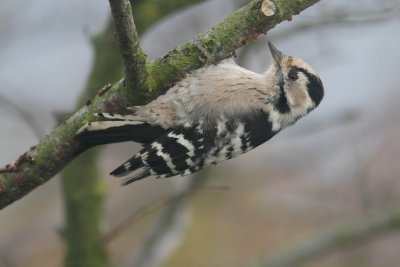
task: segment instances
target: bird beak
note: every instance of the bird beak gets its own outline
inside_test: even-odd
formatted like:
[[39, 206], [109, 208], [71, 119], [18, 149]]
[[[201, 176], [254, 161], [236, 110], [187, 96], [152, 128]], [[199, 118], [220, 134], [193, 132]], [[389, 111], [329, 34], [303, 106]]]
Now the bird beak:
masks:
[[280, 51], [270, 42], [268, 42], [268, 45], [272, 56], [275, 62], [278, 63], [281, 61], [284, 56], [284, 54]]

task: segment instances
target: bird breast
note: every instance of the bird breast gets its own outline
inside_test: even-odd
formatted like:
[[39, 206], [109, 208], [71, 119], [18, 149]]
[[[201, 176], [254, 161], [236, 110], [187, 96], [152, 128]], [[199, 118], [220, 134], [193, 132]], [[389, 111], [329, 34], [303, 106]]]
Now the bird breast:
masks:
[[194, 122], [206, 117], [218, 118], [219, 117], [229, 117], [247, 113], [251, 111], [264, 108], [265, 104], [272, 95], [271, 89], [266, 86], [266, 80], [265, 75], [259, 74], [242, 68], [231, 61], [227, 61], [217, 65], [213, 65], [202, 68], [191, 73], [184, 79], [168, 90], [166, 94], [161, 96], [147, 105], [140, 108], [137, 112], [137, 114], [155, 121], [156, 123], [166, 127], [172, 127], [178, 124], [190, 121]]

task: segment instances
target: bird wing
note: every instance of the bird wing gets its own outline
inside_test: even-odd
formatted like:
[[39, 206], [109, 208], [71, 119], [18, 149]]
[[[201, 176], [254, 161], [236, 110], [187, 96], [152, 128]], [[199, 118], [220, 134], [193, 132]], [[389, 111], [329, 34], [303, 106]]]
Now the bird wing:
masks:
[[133, 172], [138, 171], [134, 175], [124, 180], [123, 184], [128, 184], [134, 181], [153, 175], [164, 177], [171, 177], [179, 174], [184, 175], [190, 174], [195, 172], [207, 165], [214, 164], [240, 155], [263, 143], [274, 135], [271, 124], [268, 120], [268, 115], [262, 111], [258, 111], [253, 114], [229, 119], [222, 119], [218, 120], [204, 119], [196, 123], [189, 126], [182, 126], [171, 129], [153, 142], [144, 146], [144, 148], [130, 159], [113, 171], [111, 175], [119, 177], [128, 175]]
[[141, 170], [134, 175], [124, 180], [124, 185], [151, 175], [168, 177], [180, 174], [185, 175], [192, 173], [200, 169], [202, 166], [200, 161], [204, 155], [204, 141], [202, 128], [195, 126], [189, 127], [178, 127], [169, 131], [150, 144], [145, 145], [145, 147], [131, 158], [109, 174], [118, 177], [124, 176], [135, 171]]

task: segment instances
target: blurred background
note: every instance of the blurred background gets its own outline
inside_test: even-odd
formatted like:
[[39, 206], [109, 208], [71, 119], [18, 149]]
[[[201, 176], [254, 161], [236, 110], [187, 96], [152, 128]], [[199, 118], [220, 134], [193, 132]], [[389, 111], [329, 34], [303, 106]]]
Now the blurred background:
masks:
[[[293, 260], [288, 266], [392, 266], [399, 267], [400, 235], [386, 219], [398, 216], [400, 208], [400, 119], [398, 115], [400, 111], [400, 49], [400, 0], [376, 0], [332, 1], [322, 0], [291, 20], [278, 25], [265, 36], [238, 51], [237, 63], [258, 72], [263, 72], [271, 61], [266, 42], [270, 40], [285, 53], [303, 58], [317, 69], [325, 86], [325, 98], [318, 109], [262, 146], [242, 156], [209, 168], [191, 177], [164, 179], [151, 178], [123, 187], [107, 173], [139, 149], [137, 144], [116, 144], [93, 150], [92, 162], [97, 162], [103, 201], [100, 225], [110, 266], [200, 266], [285, 266], [272, 264]], [[0, 118], [2, 126], [0, 142], [0, 167], [11, 162], [56, 126], [62, 115], [73, 111], [106, 83], [114, 82], [122, 77], [118, 51], [113, 49], [114, 41], [108, 1], [14, 0], [0, 0]], [[65, 207], [66, 182], [56, 177], [0, 212], [0, 266], [10, 267], [29, 266], [62, 266], [68, 250], [64, 236], [67, 218]], [[176, 45], [207, 29], [247, 2], [243, 0], [197, 1], [193, 0], [149, 1], [131, 0], [143, 48], [152, 59], [162, 56]], [[350, 232], [340, 236], [354, 242], [334, 242], [338, 229], [367, 229], [354, 240]], [[308, 257], [296, 259], [294, 254], [308, 250]], [[370, 228], [377, 221], [382, 222], [381, 228]], [[325, 245], [331, 236], [333, 245]], [[81, 155], [75, 162], [83, 160]]]

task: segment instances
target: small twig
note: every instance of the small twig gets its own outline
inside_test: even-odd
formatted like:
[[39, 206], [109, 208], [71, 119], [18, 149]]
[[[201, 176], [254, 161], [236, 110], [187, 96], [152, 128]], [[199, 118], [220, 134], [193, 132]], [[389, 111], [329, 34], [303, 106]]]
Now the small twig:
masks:
[[161, 207], [169, 205], [185, 199], [200, 191], [205, 190], [219, 190], [223, 191], [225, 190], [229, 190], [229, 187], [223, 186], [208, 187], [204, 188], [200, 188], [196, 185], [200, 183], [193, 183], [182, 192], [180, 192], [173, 196], [165, 197], [160, 198], [155, 200], [149, 204], [139, 209], [130, 215], [130, 216], [110, 230], [109, 232], [105, 234], [104, 239], [105, 243], [110, 243], [116, 238], [122, 234], [129, 227], [130, 227], [145, 216], [154, 212], [161, 208]]
[[376, 12], [366, 12], [357, 14], [344, 12], [340, 10], [336, 10], [329, 13], [316, 18], [311, 19], [302, 23], [298, 23], [293, 27], [281, 32], [274, 35], [274, 39], [282, 39], [289, 36], [291, 37], [295, 34], [301, 33], [310, 29], [326, 27], [333, 25], [337, 25], [352, 26], [358, 25], [365, 26], [365, 23], [373, 23], [386, 20], [397, 17], [399, 13], [395, 11], [382, 11], [378, 13]]
[[139, 43], [139, 38], [136, 29], [129, 0], [109, 0], [110, 4], [116, 32], [125, 68], [125, 81], [128, 88], [138, 93], [142, 88], [147, 75], [145, 65], [147, 60], [147, 56], [143, 51]]
[[343, 249], [358, 244], [362, 244], [387, 232], [400, 229], [400, 212], [396, 210], [384, 215], [371, 219], [364, 219], [357, 224], [346, 227], [342, 227], [332, 231], [327, 232], [296, 245], [276, 255], [268, 257], [267, 258], [249, 266], [266, 267], [286, 267], [299, 266], [313, 259], [316, 259], [328, 253], [339, 249]]

